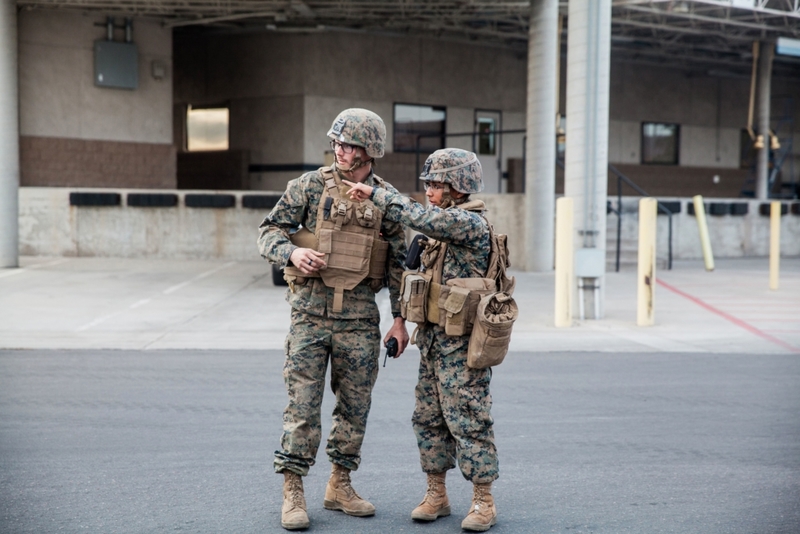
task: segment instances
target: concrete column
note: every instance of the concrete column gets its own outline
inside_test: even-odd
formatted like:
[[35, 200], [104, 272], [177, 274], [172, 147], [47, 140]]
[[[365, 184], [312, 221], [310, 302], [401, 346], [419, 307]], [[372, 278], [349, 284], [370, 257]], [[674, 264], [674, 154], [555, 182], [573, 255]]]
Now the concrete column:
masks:
[[17, 32], [17, 11], [16, 2], [8, 1], [0, 1], [0, 267], [18, 267], [18, 215], [19, 163], [18, 77]]
[[[565, 195], [574, 199], [575, 247], [606, 249], [606, 214], [608, 155], [609, 91], [611, 16], [611, 0], [570, 0], [568, 22], [565, 180]], [[599, 315], [603, 316], [604, 275], [596, 279], [600, 286], [600, 297]], [[586, 298], [593, 292], [585, 292]]]
[[768, 183], [769, 175], [769, 161], [770, 139], [769, 135], [770, 125], [771, 79], [772, 64], [775, 50], [775, 44], [771, 42], [760, 42], [760, 48], [761, 52], [759, 57], [758, 76], [757, 134], [763, 137], [764, 145], [758, 152], [757, 164], [756, 199], [769, 199]]
[[558, 0], [532, 0], [531, 5], [529, 40], [527, 101], [527, 128], [525, 183], [525, 270], [530, 271], [544, 272], [553, 270], [554, 260], [555, 173], [556, 141], [556, 106], [558, 83]]

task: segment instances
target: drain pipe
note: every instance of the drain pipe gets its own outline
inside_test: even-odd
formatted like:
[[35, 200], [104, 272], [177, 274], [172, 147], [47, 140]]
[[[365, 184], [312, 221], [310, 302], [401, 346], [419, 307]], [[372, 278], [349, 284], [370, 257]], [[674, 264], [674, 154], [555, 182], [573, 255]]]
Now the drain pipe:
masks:
[[761, 54], [759, 60], [758, 105], [758, 135], [757, 142], [761, 140], [757, 163], [756, 198], [764, 200], [769, 199], [769, 158], [770, 144], [768, 138], [770, 130], [771, 75], [775, 44], [764, 41], [761, 45]]
[[19, 267], [19, 237], [18, 233], [20, 164], [19, 155], [19, 119], [17, 24], [17, 9], [16, 2], [0, 2], [0, 268], [9, 267]]

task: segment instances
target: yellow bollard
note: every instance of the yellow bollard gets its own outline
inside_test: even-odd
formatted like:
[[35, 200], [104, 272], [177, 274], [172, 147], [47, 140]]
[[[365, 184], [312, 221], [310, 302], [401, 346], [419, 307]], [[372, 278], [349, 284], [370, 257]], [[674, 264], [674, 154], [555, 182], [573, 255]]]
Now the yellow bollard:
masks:
[[700, 194], [693, 197], [693, 202], [695, 210], [695, 216], [697, 221], [701, 244], [705, 265], [706, 271], [713, 271], [715, 266], [710, 241], [704, 207], [703, 198]]
[[572, 325], [572, 287], [574, 283], [573, 213], [573, 198], [562, 197], [556, 201], [556, 232], [555, 255], [555, 300], [554, 321], [556, 327], [568, 327]]
[[770, 205], [770, 242], [769, 265], [770, 272], [769, 281], [769, 288], [772, 290], [777, 290], [779, 285], [780, 246], [781, 202], [777, 201], [773, 201]]
[[657, 200], [653, 198], [642, 198], [639, 203], [639, 227], [638, 250], [637, 303], [637, 326], [652, 326], [654, 322], [654, 309], [656, 266], [656, 238], [657, 216]]

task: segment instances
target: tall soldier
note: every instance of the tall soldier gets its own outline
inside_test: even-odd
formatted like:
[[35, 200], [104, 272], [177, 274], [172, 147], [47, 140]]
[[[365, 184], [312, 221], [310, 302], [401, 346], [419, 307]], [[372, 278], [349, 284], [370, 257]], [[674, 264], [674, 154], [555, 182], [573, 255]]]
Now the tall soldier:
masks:
[[336, 397], [326, 452], [333, 466], [323, 502], [323, 507], [355, 516], [373, 516], [376, 508], [357, 494], [351, 485], [350, 472], [357, 469], [374, 385], [377, 377], [380, 346], [379, 313], [374, 296], [388, 280], [394, 324], [384, 339], [398, 338], [398, 355], [408, 344], [408, 335], [399, 312], [399, 284], [406, 251], [404, 227], [383, 217], [383, 211], [370, 201], [353, 201], [346, 197], [347, 186], [342, 185], [342, 177], [396, 194], [396, 189], [373, 173], [372, 162], [384, 155], [386, 128], [381, 118], [369, 110], [352, 108], [340, 112], [328, 133], [336, 163], [290, 181], [282, 197], [260, 226], [258, 245], [262, 257], [283, 268], [289, 287], [286, 298], [291, 306], [291, 326], [285, 344], [284, 380], [290, 401], [284, 411], [281, 450], [275, 452], [274, 471], [284, 474], [281, 526], [289, 530], [309, 527], [302, 480], [314, 463], [321, 437], [320, 413], [328, 361], [331, 366], [331, 387]]
[[[435, 151], [426, 161], [420, 179], [424, 180], [427, 198], [431, 206], [427, 208], [393, 191], [352, 183], [349, 193], [354, 199], [370, 199], [384, 212], [384, 218], [399, 222], [423, 233], [428, 239], [422, 262], [428, 273], [427, 303], [423, 320], [414, 319], [419, 325], [415, 338], [421, 356], [412, 422], [418, 445], [422, 469], [427, 475], [427, 490], [422, 503], [410, 514], [414, 520], [432, 521], [451, 513], [445, 486], [445, 473], [458, 464], [463, 476], [474, 485], [472, 505], [461, 526], [466, 530], [487, 531], [496, 523], [497, 514], [491, 490], [492, 482], [498, 478], [498, 461], [494, 440], [490, 390], [491, 368], [473, 369], [466, 365], [470, 335], [462, 330], [463, 323], [451, 322], [459, 308], [451, 305], [465, 300], [442, 298], [445, 291], [457, 297], [473, 289], [489, 289], [485, 284], [491, 248], [489, 224], [483, 216], [485, 205], [481, 201], [469, 199], [469, 195], [483, 190], [481, 166], [475, 153], [453, 148]], [[414, 293], [406, 277], [402, 296], [405, 302], [407, 292]]]

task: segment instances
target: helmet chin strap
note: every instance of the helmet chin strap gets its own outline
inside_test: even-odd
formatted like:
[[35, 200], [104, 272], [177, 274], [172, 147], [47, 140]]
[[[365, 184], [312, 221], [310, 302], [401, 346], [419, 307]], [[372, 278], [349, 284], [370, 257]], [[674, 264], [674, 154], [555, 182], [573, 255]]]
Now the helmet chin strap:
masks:
[[373, 159], [371, 158], [366, 162], [361, 159], [360, 155], [356, 154], [352, 165], [347, 169], [336, 167], [340, 173], [351, 173], [356, 170], [362, 167], [372, 163]]
[[439, 208], [446, 209], [457, 204], [456, 200], [450, 194], [450, 188], [449, 184], [445, 183], [442, 191], [440, 204]]

